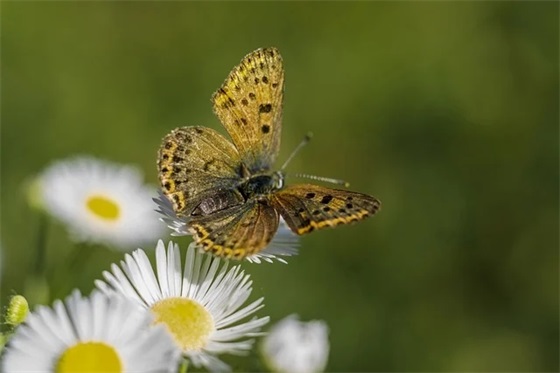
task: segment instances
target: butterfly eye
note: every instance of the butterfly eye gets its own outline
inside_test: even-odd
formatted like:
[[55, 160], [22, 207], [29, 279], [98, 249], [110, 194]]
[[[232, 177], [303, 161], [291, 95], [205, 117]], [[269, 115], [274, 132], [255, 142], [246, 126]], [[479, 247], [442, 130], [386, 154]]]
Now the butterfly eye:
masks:
[[284, 186], [284, 174], [280, 171], [278, 171], [274, 173], [275, 178], [274, 183], [275, 181], [274, 188], [277, 189], [282, 189]]

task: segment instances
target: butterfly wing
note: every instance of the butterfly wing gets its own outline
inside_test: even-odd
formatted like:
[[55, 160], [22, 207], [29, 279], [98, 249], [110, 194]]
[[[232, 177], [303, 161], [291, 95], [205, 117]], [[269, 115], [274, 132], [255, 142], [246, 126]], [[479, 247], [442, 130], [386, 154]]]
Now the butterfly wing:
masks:
[[207, 216], [193, 217], [189, 223], [194, 238], [199, 246], [215, 255], [226, 258], [240, 259], [259, 252], [269, 244], [278, 229], [279, 219], [278, 213], [272, 206], [255, 201], [251, 201], [244, 204], [226, 209]]
[[270, 169], [278, 154], [280, 143], [284, 82], [284, 73], [282, 59], [277, 49], [273, 48], [261, 48], [245, 56], [238, 66], [232, 70], [220, 89], [212, 96], [214, 111], [231, 137], [234, 144], [238, 150], [243, 162], [251, 172], [255, 172]]
[[380, 208], [381, 202], [374, 197], [364, 194], [345, 190], [335, 189], [309, 184], [289, 186], [271, 196], [273, 206], [277, 209], [293, 232], [300, 235], [308, 233], [316, 229], [335, 226], [361, 220], [376, 213]]
[[163, 192], [172, 203], [176, 214], [189, 215], [199, 209], [201, 202], [210, 200], [206, 210], [221, 208], [242, 203], [244, 199], [235, 188], [241, 179], [241, 163], [238, 152], [230, 142], [217, 132], [207, 127], [185, 127], [175, 129], [164, 138], [158, 153], [158, 163], [159, 177]]

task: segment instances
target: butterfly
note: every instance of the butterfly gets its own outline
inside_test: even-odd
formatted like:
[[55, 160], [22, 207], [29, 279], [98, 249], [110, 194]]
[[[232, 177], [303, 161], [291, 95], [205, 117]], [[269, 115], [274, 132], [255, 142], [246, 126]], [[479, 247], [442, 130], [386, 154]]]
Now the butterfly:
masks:
[[276, 48], [260, 48], [247, 55], [230, 73], [223, 84], [212, 97], [214, 111], [231, 138], [231, 142], [215, 130], [207, 127], [197, 126], [177, 128], [164, 137], [158, 153], [158, 172], [163, 193], [170, 201], [176, 214], [187, 218], [188, 228], [198, 246], [220, 257], [241, 259], [258, 253], [268, 245], [277, 231], [281, 216], [294, 234], [301, 235], [320, 229], [358, 221], [374, 214], [380, 209], [380, 201], [371, 196], [361, 193], [309, 184], [284, 185], [285, 174], [281, 171], [273, 171], [272, 167], [279, 152], [281, 130], [284, 86], [284, 71], [282, 58]]

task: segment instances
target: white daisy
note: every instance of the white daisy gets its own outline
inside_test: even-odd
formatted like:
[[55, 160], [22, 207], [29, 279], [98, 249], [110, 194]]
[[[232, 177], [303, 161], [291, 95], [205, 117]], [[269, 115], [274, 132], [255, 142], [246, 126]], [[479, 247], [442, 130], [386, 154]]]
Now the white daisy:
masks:
[[262, 351], [265, 361], [271, 370], [277, 372], [306, 373], [323, 372], [326, 366], [329, 352], [328, 331], [327, 325], [322, 321], [301, 322], [296, 315], [290, 315], [273, 326], [264, 340], [262, 346]]
[[268, 317], [259, 318], [253, 317], [250, 321], [239, 322], [263, 307], [263, 297], [243, 307], [252, 292], [252, 282], [237, 265], [229, 269], [227, 261], [220, 267], [221, 259], [209, 255], [203, 254], [191, 244], [187, 250], [184, 271], [182, 273], [179, 247], [170, 242], [166, 253], [164, 243], [160, 239], [156, 249], [157, 276], [144, 251], [139, 249], [128, 255], [121, 264], [122, 270], [115, 264], [111, 266], [112, 273], [106, 271], [102, 273], [107, 283], [96, 279], [96, 286], [107, 294], [117, 292], [135, 301], [143, 307], [151, 309], [156, 316], [156, 321], [165, 325], [182, 351], [196, 367], [204, 366], [213, 371], [225, 371], [229, 367], [214, 355], [225, 353], [240, 355], [245, 353], [251, 349], [253, 341], [245, 338], [261, 335], [260, 328], [269, 321]]
[[[275, 260], [285, 263], [287, 262], [280, 256], [292, 256], [298, 254], [298, 245], [299, 241], [298, 236], [293, 233], [281, 217], [277, 232], [267, 247], [261, 251], [245, 258], [248, 261], [252, 263], [260, 263], [264, 261], [271, 263]], [[187, 224], [188, 218], [178, 216], [175, 212], [171, 203], [164, 195], [160, 193], [159, 197], [152, 200], [159, 206], [157, 212], [164, 216], [159, 219], [167, 224], [169, 228], [175, 231], [171, 234], [175, 236], [193, 235], [189, 229]]]
[[164, 328], [152, 326], [152, 315], [137, 307], [137, 305], [121, 297], [109, 297], [99, 292], [95, 292], [88, 298], [83, 298], [77, 290], [63, 302], [57, 300], [51, 308], [41, 306], [26, 319], [25, 323], [19, 326], [7, 346], [2, 359], [2, 372], [55, 372], [59, 373], [80, 372], [161, 372], [177, 369], [180, 354]]
[[125, 249], [131, 249], [148, 242], [153, 242], [162, 235], [165, 228], [154, 211], [151, 200], [156, 192], [143, 184], [141, 174], [136, 168], [114, 164], [87, 157], [79, 157], [54, 163], [44, 171], [40, 177], [41, 198], [47, 211], [65, 223], [77, 240], [85, 240], [112, 245]]

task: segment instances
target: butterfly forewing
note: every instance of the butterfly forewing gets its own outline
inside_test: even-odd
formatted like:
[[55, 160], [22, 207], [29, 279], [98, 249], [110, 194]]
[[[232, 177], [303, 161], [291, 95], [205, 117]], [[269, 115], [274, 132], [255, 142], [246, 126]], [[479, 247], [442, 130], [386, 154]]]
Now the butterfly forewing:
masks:
[[238, 152], [232, 144], [216, 131], [206, 127], [183, 127], [174, 130], [164, 138], [158, 153], [158, 165], [159, 177], [163, 192], [172, 203], [176, 213], [189, 215], [202, 201], [216, 195], [217, 191], [223, 188], [222, 204], [237, 204], [243, 201], [242, 197], [234, 189], [227, 191], [240, 180], [240, 160]]
[[232, 70], [220, 89], [215, 93], [212, 99], [215, 112], [230, 135], [244, 163], [252, 172], [270, 169], [279, 151], [280, 142], [284, 80], [284, 73], [282, 59], [277, 49], [273, 48], [261, 48], [244, 57], [240, 64]]
[[305, 234], [317, 229], [345, 224], [361, 220], [376, 213], [380, 207], [380, 202], [373, 197], [360, 193], [308, 184], [290, 186], [272, 195], [272, 202], [293, 232], [300, 235]]
[[221, 257], [240, 259], [260, 251], [269, 244], [277, 230], [279, 222], [278, 212], [272, 206], [253, 201], [242, 205], [233, 207], [216, 213], [210, 216], [193, 217], [189, 223], [195, 240], [203, 249]]

